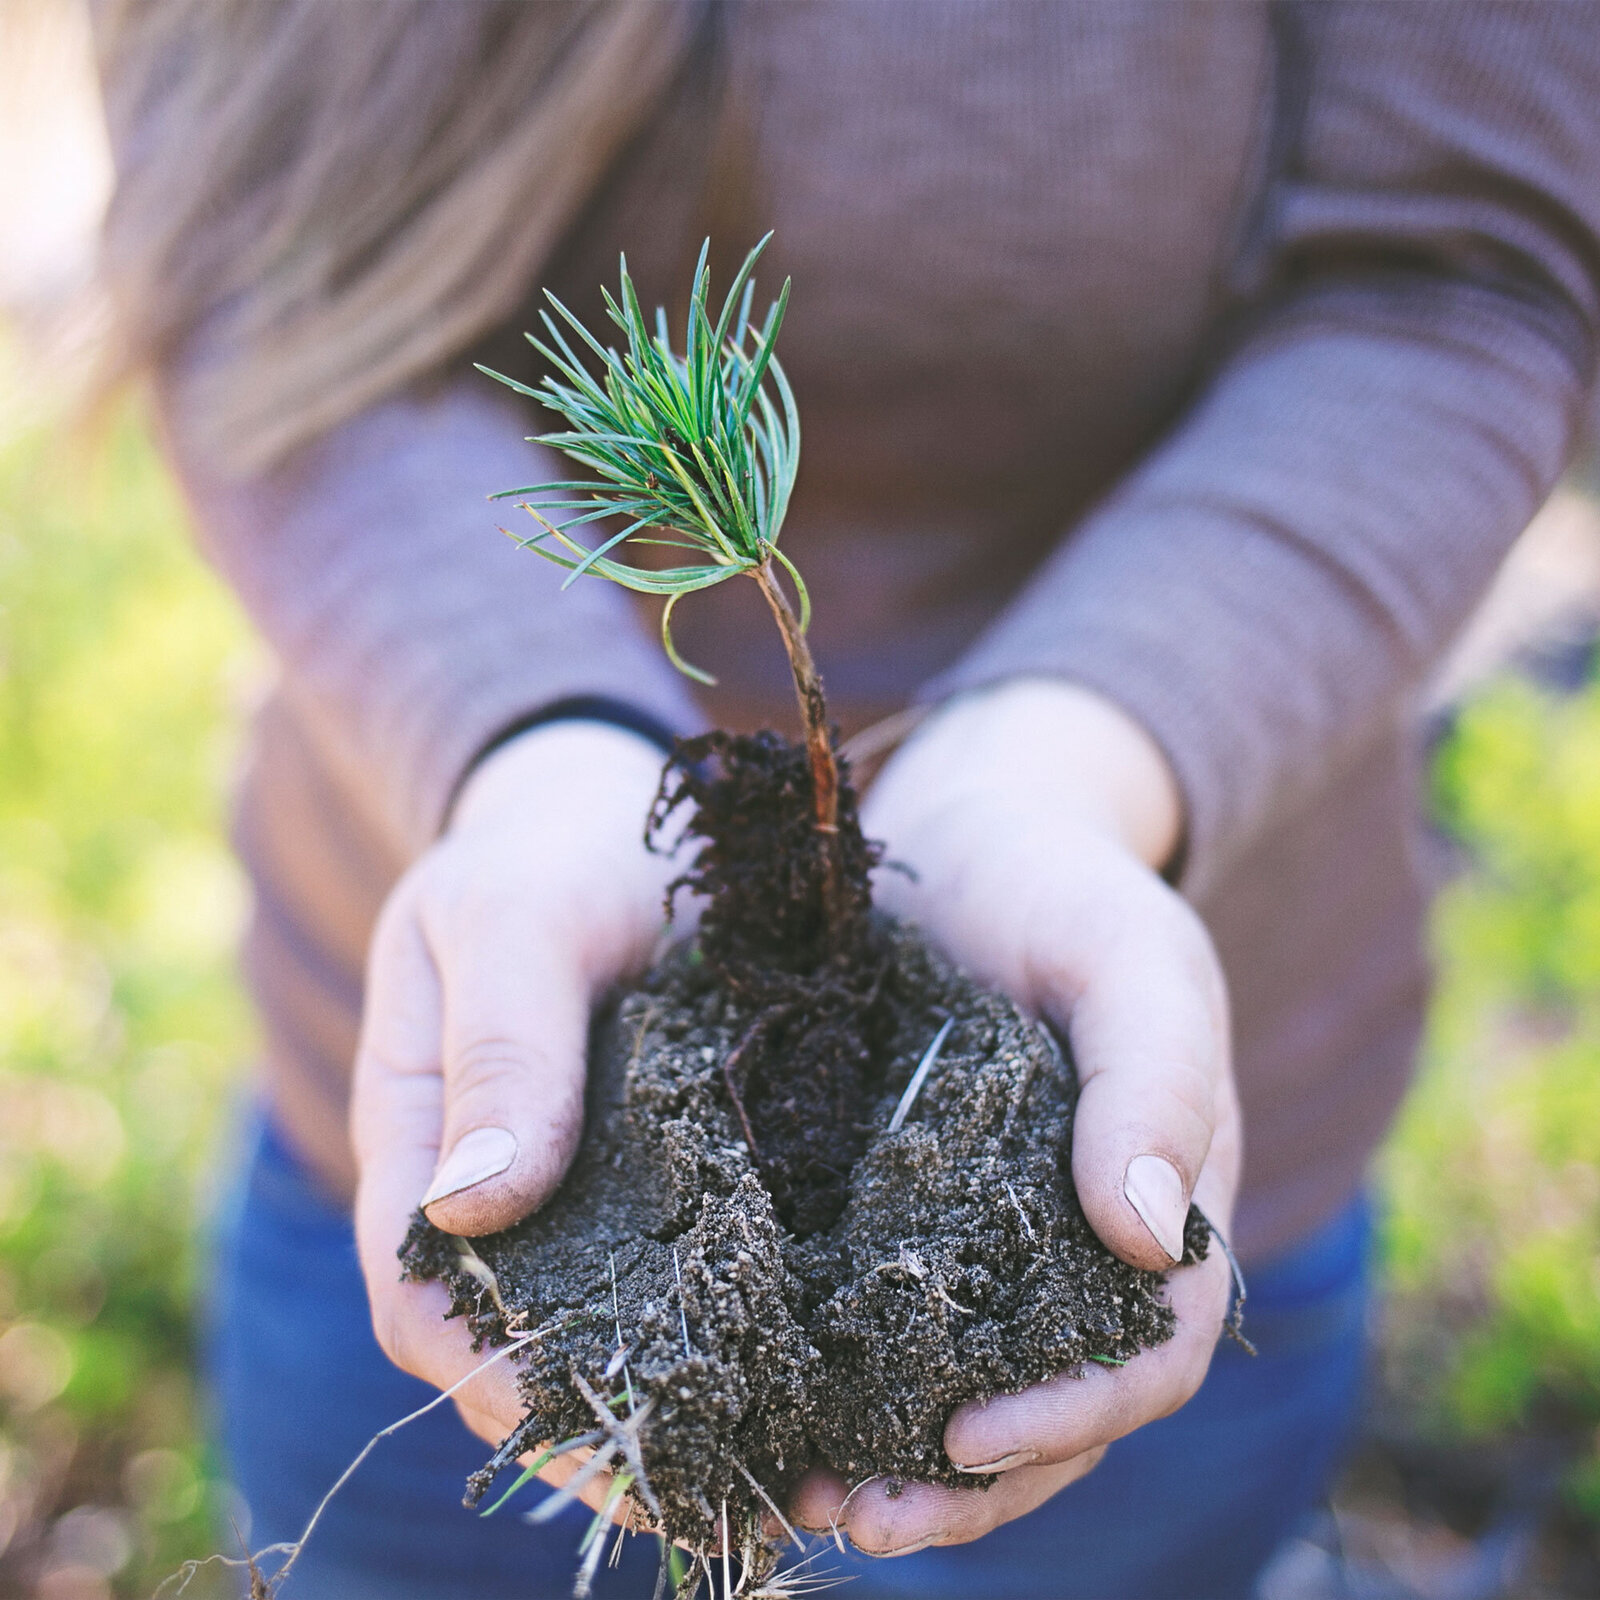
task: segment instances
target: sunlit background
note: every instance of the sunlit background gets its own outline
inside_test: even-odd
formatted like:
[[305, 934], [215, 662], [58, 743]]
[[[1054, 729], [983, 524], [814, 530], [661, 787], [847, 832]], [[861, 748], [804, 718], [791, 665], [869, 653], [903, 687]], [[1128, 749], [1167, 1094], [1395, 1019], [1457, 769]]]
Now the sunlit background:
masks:
[[[230, 968], [245, 892], [222, 839], [225, 798], [241, 719], [268, 670], [235, 605], [187, 547], [183, 515], [134, 404], [117, 413], [91, 446], [65, 426], [68, 401], [93, 351], [97, 315], [88, 284], [95, 222], [109, 179], [81, 16], [71, 0], [0, 0], [0, 1600], [89, 1600], [148, 1595], [186, 1559], [237, 1551], [250, 1530], [205, 1437], [192, 1372], [206, 1220], [230, 1102], [249, 1069], [251, 1023]], [[1388, 1287], [1378, 1334], [1382, 1369], [1362, 1455], [1317, 1529], [1269, 1573], [1264, 1600], [1569, 1600], [1600, 1594], [1600, 679], [1600, 509], [1582, 471], [1545, 508], [1418, 718], [1433, 744], [1434, 851], [1454, 875], [1433, 920], [1440, 979], [1423, 1077], [1380, 1167]], [[215, 1568], [187, 1588], [190, 1599], [227, 1593]]]

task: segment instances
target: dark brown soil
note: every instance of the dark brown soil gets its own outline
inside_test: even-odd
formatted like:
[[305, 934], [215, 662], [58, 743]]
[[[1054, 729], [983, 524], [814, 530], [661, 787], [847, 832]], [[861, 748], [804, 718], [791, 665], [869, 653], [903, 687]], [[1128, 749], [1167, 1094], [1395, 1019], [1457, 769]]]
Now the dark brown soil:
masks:
[[[597, 1431], [596, 1401], [621, 1419], [649, 1410], [637, 1432], [649, 1486], [670, 1535], [699, 1550], [717, 1544], [724, 1501], [737, 1544], [748, 1545], [765, 1512], [758, 1485], [779, 1505], [808, 1466], [825, 1462], [853, 1482], [877, 1475], [983, 1486], [990, 1480], [955, 1474], [942, 1449], [943, 1424], [957, 1405], [1099, 1362], [1120, 1363], [1173, 1332], [1160, 1276], [1122, 1264], [1092, 1235], [1073, 1194], [1069, 1162], [1075, 1079], [1052, 1036], [1009, 1003], [950, 968], [911, 929], [870, 917], [863, 892], [842, 962], [819, 923], [807, 867], [793, 865], [815, 836], [794, 834], [792, 850], [772, 852], [761, 811], [776, 785], [792, 816], [808, 792], [780, 740], [692, 747], [676, 770], [722, 845], [744, 828], [743, 849], [701, 857], [688, 881], [713, 897], [695, 949], [676, 953], [596, 1024], [584, 1145], [568, 1179], [548, 1206], [513, 1229], [466, 1244], [417, 1219], [403, 1255], [408, 1276], [443, 1279], [477, 1337], [491, 1343], [544, 1328], [520, 1362], [528, 1419], [468, 1487], [471, 1504], [521, 1451]], [[749, 892], [737, 919], [716, 920], [723, 885], [751, 891], [750, 861], [799, 876], [780, 903]], [[888, 1126], [915, 1069], [945, 1020], [953, 1021], [939, 1056], [898, 1132]], [[851, 801], [851, 877], [863, 886], [874, 852], [860, 841]], [[1204, 1257], [1209, 1230], [1193, 1211], [1186, 1236], [1192, 1260]]]
[[681, 743], [666, 770], [646, 834], [654, 838], [681, 804], [693, 803], [687, 837], [700, 840], [694, 863], [668, 890], [668, 911], [678, 889], [691, 888], [706, 902], [696, 946], [711, 974], [751, 1019], [722, 1062], [725, 1086], [756, 1164], [783, 1224], [804, 1237], [831, 1225], [845, 1208], [850, 1167], [866, 1147], [868, 1082], [885, 1043], [881, 984], [887, 961], [880, 929], [871, 916], [870, 873], [880, 854], [862, 835], [848, 775], [839, 793], [840, 897], [829, 917], [822, 892], [822, 862], [811, 807], [811, 774], [804, 750], [771, 732], [736, 737], [718, 732]]

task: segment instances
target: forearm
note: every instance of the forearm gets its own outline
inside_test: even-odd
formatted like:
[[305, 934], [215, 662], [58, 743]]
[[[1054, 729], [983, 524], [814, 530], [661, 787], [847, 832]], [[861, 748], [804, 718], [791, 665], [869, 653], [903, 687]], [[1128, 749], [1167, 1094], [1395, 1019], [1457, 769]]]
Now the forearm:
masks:
[[1461, 328], [1452, 345], [1438, 332], [1339, 321], [1326, 306], [1304, 302], [1284, 309], [1235, 360], [1183, 429], [1061, 551], [1007, 618], [935, 691], [966, 689], [1024, 674], [1051, 674], [1112, 699], [1164, 750], [1184, 794], [1188, 884], [1202, 889], [1270, 818], [1298, 804], [1396, 718], [1406, 697], [1443, 650], [1563, 466], [1579, 387], [1570, 363], [1520, 324]]
[[1563, 467], [1593, 369], [1600, 302], [1600, 130], [1591, 111], [1600, 87], [1600, 41], [1581, 7], [1326, 4], [1282, 6], [1280, 139], [1252, 229], [1235, 265], [1234, 339], [1187, 413], [1113, 496], [1072, 535], [983, 642], [927, 693], [935, 698], [1032, 674], [1080, 684], [1116, 702], [1157, 741], [1176, 773], [1185, 804], [1184, 887], [1200, 895], [1271, 821], [1302, 805], [1401, 716], [1406, 698], [1446, 646]]

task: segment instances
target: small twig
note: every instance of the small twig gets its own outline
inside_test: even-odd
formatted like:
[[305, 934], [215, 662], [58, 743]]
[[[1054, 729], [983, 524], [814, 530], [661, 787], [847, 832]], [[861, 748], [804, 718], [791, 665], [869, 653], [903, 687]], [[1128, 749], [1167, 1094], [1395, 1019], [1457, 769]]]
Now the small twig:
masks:
[[734, 1593], [731, 1583], [730, 1568], [730, 1540], [726, 1497], [721, 1501], [721, 1563], [723, 1578], [723, 1590], [724, 1600], [730, 1600]]
[[892, 1134], [899, 1131], [940, 1054], [942, 1047], [954, 1024], [955, 1018], [949, 1016], [941, 1026], [920, 1061], [889, 1122], [888, 1132]]

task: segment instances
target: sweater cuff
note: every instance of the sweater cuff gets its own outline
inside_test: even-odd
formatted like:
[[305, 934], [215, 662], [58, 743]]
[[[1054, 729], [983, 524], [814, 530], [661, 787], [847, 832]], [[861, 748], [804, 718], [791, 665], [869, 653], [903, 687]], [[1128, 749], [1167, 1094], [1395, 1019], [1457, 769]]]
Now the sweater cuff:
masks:
[[461, 793], [472, 776], [492, 755], [523, 734], [551, 724], [566, 721], [593, 721], [636, 735], [657, 747], [664, 757], [670, 757], [682, 735], [653, 712], [627, 701], [603, 695], [574, 695], [560, 699], [518, 717], [493, 734], [467, 764], [452, 787], [445, 808], [446, 827]]

